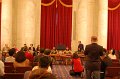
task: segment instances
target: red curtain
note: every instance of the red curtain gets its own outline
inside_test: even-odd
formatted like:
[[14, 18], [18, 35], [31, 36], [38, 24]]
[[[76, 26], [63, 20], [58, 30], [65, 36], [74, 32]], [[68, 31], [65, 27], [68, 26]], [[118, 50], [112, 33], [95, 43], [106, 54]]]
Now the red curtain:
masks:
[[120, 4], [120, 0], [108, 0], [108, 8], [109, 6], [108, 13], [108, 38], [107, 43], [108, 41], [107, 46], [108, 50], [109, 49], [113, 48], [117, 50], [120, 49], [120, 31], [119, 33], [120, 29], [120, 6], [118, 7], [116, 7]]
[[[40, 43], [41, 47], [46, 48], [50, 48], [51, 50], [51, 48], [60, 44], [62, 44], [70, 48], [71, 48], [71, 43], [72, 27], [72, 7], [67, 7], [61, 4], [59, 0], [57, 0], [57, 4], [55, 1], [52, 5], [48, 6], [44, 7], [46, 6], [41, 6], [41, 37], [40, 41], [41, 39]], [[72, 5], [72, 0], [61, 0], [64, 4], [71, 5]], [[53, 0], [42, 0], [42, 3], [47, 3], [47, 2], [49, 3]]]

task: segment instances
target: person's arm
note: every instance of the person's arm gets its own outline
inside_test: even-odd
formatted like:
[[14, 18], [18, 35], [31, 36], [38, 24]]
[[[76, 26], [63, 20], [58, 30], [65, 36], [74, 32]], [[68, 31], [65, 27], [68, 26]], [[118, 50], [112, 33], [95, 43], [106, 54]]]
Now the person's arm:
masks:
[[85, 47], [84, 55], [88, 55], [88, 46]]
[[4, 69], [4, 64], [1, 60], [0, 65], [0, 76], [3, 76], [5, 74]]

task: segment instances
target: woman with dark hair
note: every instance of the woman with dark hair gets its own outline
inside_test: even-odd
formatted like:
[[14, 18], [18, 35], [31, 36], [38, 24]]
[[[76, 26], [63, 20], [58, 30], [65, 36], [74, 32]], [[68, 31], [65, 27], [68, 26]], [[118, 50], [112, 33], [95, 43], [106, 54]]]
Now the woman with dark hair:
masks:
[[25, 53], [23, 51], [19, 51], [16, 55], [15, 57], [15, 61], [13, 63], [14, 67], [25, 67], [30, 65], [30, 63], [28, 59], [26, 59]]
[[81, 60], [78, 55], [77, 53], [73, 53], [72, 63], [74, 72], [75, 72], [75, 75], [77, 75], [81, 76], [81, 71], [82, 73], [84, 69], [82, 65]]
[[116, 55], [115, 54], [115, 50], [113, 49], [112, 48], [109, 52], [108, 56], [112, 59], [117, 59]]
[[51, 62], [51, 58], [48, 56], [42, 56], [44, 57], [40, 57], [39, 62], [39, 68], [34, 70], [30, 72], [29, 79], [57, 79], [56, 76], [55, 77], [52, 73], [48, 72], [48, 67], [49, 67]]
[[8, 53], [9, 55], [9, 56], [5, 58], [5, 62], [14, 62], [15, 60], [16, 59], [12, 56], [15, 54], [16, 50], [13, 48], [11, 49], [10, 49]]

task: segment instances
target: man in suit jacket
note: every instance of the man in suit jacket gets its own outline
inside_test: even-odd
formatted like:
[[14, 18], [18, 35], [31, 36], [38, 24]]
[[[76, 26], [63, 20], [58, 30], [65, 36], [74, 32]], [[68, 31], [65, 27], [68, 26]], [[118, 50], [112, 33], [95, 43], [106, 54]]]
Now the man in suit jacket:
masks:
[[84, 45], [80, 42], [82, 41], [79, 41], [78, 50], [78, 52], [84, 51]]
[[33, 44], [30, 44], [29, 50], [31, 53], [33, 55], [35, 51], [35, 46], [34, 48]]
[[85, 67], [86, 71], [86, 79], [92, 79], [93, 76], [94, 78], [95, 79], [100, 79], [100, 65], [101, 67], [100, 60], [100, 56], [103, 56], [103, 47], [97, 44], [97, 37], [96, 36], [92, 36], [91, 39], [91, 44], [87, 45], [86, 46], [84, 53], [86, 57]]

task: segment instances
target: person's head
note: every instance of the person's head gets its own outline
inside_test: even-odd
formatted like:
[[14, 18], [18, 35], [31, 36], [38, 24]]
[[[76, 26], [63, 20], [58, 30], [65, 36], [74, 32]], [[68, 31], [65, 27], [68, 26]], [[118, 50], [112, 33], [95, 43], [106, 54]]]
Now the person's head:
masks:
[[73, 53], [73, 58], [75, 59], [79, 58], [78, 54], [77, 53]]
[[26, 59], [24, 51], [18, 51], [15, 57], [15, 61], [19, 63], [24, 62]]
[[40, 53], [44, 53], [45, 49], [44, 48], [40, 48]]
[[24, 44], [24, 46], [27, 46], [27, 44]]
[[9, 56], [13, 56], [13, 53], [14, 55], [16, 51], [15, 48], [11, 48], [13, 49], [10, 49], [8, 53], [9, 53]]
[[30, 44], [31, 48], [33, 45], [34, 44]]
[[81, 41], [77, 41], [79, 42], [80, 45], [81, 43]]
[[40, 47], [40, 45], [37, 45], [37, 47]]
[[2, 60], [2, 53], [0, 51], [0, 60]]
[[94, 43], [96, 43], [98, 41], [97, 36], [92, 36], [91, 38], [91, 42]]
[[56, 50], [55, 46], [54, 48], [53, 46], [53, 50]]
[[66, 50], [69, 50], [68, 46], [67, 48], [66, 46]]
[[28, 51], [28, 47], [26, 45], [24, 48], [24, 51]]
[[115, 50], [113, 48], [112, 55], [115, 55]]
[[48, 68], [49, 67], [51, 62], [51, 58], [48, 56], [42, 56], [44, 57], [40, 57], [39, 62], [39, 66], [42, 68]]
[[45, 49], [44, 53], [45, 55], [49, 55], [51, 51], [50, 49]]
[[5, 47], [8, 47], [8, 44], [5, 44]]

